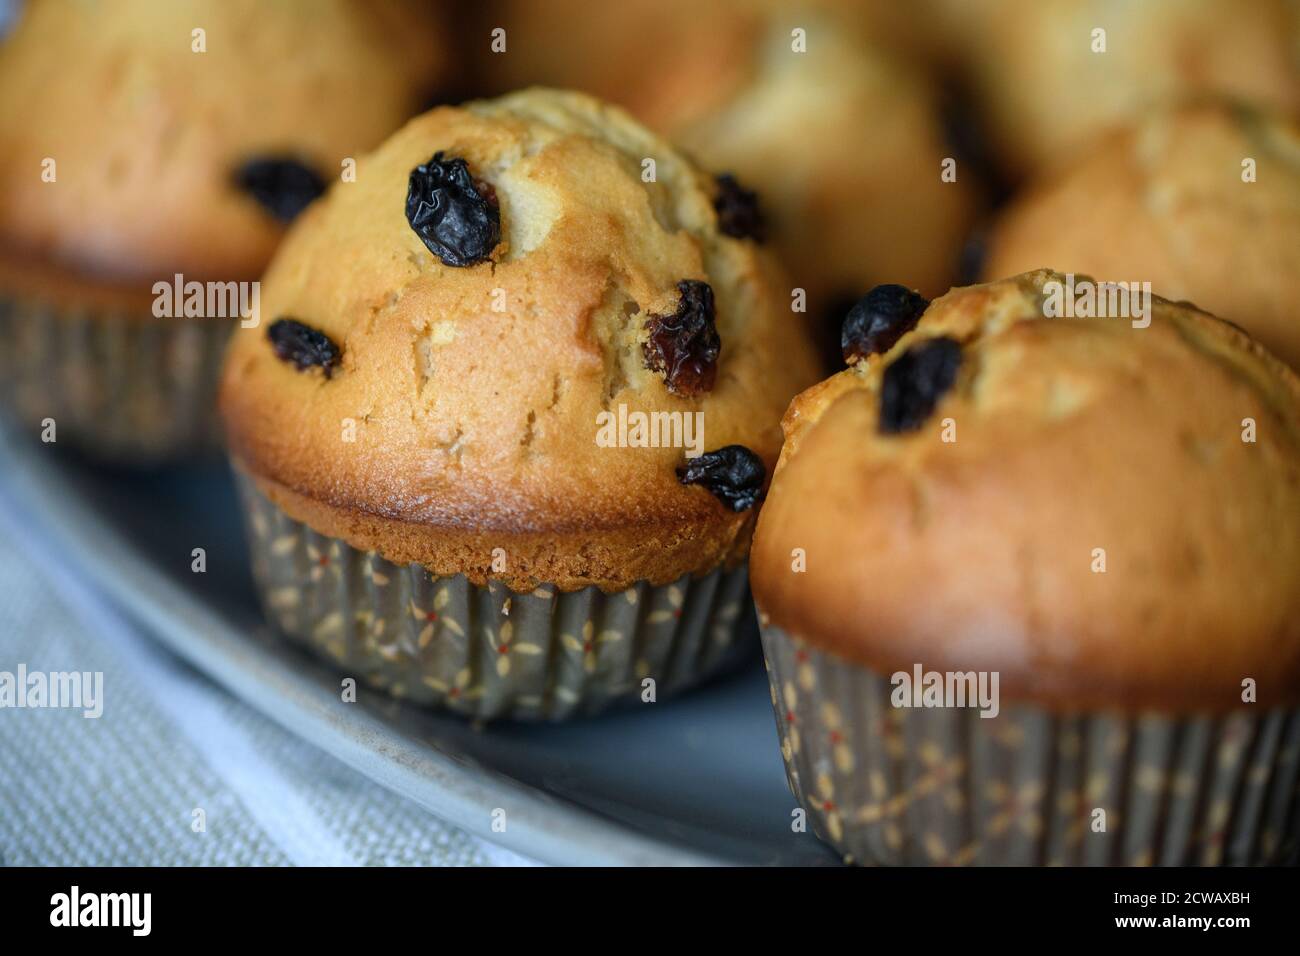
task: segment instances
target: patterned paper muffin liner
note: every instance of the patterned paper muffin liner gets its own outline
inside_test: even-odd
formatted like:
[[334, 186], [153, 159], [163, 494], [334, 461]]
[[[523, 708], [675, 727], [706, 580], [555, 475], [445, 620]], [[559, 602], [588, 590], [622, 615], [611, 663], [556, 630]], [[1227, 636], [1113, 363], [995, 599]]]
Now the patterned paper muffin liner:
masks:
[[531, 592], [518, 593], [498, 584], [477, 587], [462, 576], [435, 577], [420, 565], [401, 566], [314, 531], [270, 503], [247, 477], [237, 473], [249, 531], [254, 578], [268, 616], [288, 637], [338, 665], [345, 672], [400, 698], [482, 719], [560, 720], [642, 700], [648, 678], [657, 701], [757, 657], [757, 641], [745, 641], [744, 615], [753, 613], [746, 568], [724, 569], [658, 587], [642, 582], [609, 595], [594, 587], [567, 593], [545, 583]]
[[217, 451], [221, 443], [214, 402], [222, 355], [235, 320], [198, 318], [160, 318], [111, 310], [63, 309], [0, 295], [0, 400], [7, 413], [39, 436], [46, 418], [55, 421], [57, 442], [70, 444], [101, 460], [123, 464], [149, 464]]
[[[1295, 864], [1300, 861], [1300, 709], [1199, 716], [1096, 714], [1056, 715], [1027, 705], [1004, 705], [997, 717], [983, 718], [975, 708], [894, 708], [889, 679], [819, 651], [773, 626], [761, 632], [789, 785], [819, 835], [850, 862], [891, 865], [1195, 865]], [[1104, 810], [1104, 831], [1098, 833], [1099, 809]]]

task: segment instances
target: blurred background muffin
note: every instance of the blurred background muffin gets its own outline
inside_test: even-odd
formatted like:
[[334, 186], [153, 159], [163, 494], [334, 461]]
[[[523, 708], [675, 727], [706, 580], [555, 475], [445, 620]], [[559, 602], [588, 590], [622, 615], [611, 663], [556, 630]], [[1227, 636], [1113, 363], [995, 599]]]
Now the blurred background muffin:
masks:
[[[758, 192], [768, 238], [790, 272], [792, 285], [807, 291], [807, 309], [815, 324], [832, 315], [820, 330], [832, 354], [841, 315], [836, 306], [882, 281], [898, 281], [935, 296], [957, 279], [962, 244], [976, 209], [974, 173], [946, 141], [939, 93], [922, 70], [923, 56], [911, 54], [925, 31], [896, 5], [813, 2], [786, 4], [756, 0], [729, 0], [704, 4], [681, 0], [630, 0], [616, 4], [592, 4], [577, 0], [546, 3], [512, 0], [485, 12], [483, 32], [498, 26], [506, 29], [507, 51], [482, 57], [483, 84], [498, 91], [536, 82], [587, 90], [620, 104], [691, 153], [707, 170], [734, 175], [741, 187]], [[944, 158], [958, 159], [955, 183], [940, 178]]]
[[1205, 312], [1156, 298], [1144, 326], [1123, 318], [1049, 318], [1046, 303], [1066, 277], [1041, 271], [951, 292], [932, 303], [876, 292], [867, 299], [875, 321], [849, 325], [854, 365], [797, 397], [784, 418], [786, 440], [755, 534], [750, 564], [788, 778], [819, 834], [852, 860], [884, 864], [1067, 865], [1204, 865], [1296, 862], [1300, 852], [1300, 377], [1246, 335]]
[[1300, 159], [1300, 123], [1277, 113], [1216, 101], [1151, 112], [1133, 126], [1114, 131], [1080, 151], [1077, 159], [1045, 174], [1003, 212], [993, 230], [984, 267], [985, 278], [995, 279], [1046, 266], [1072, 270], [1113, 282], [1149, 282], [1158, 295], [1186, 301], [1237, 323], [1294, 367], [1300, 367]]
[[447, 70], [446, 45], [431, 5], [403, 0], [282, 0], [269, 4], [246, 0], [83, 2], [36, 0], [25, 5], [0, 49], [0, 313], [11, 347], [0, 362], [0, 384], [25, 421], [56, 420], [65, 435], [116, 459], [165, 458], [209, 437], [217, 351], [231, 323], [218, 318], [165, 318], [152, 314], [155, 281], [242, 282], [256, 280], [291, 218], [342, 172], [342, 161], [371, 146], [418, 109]]
[[[938, 27], [949, 36], [989, 138], [1009, 178], [1014, 179], [1070, 155], [1113, 124], [1137, 118], [1149, 108], [1196, 94], [1216, 93], [1284, 110], [1300, 108], [1300, 7], [1291, 0], [1006, 0], [976, 4], [963, 0], [930, 0]], [[1105, 52], [1094, 52], [1094, 30], [1105, 30]]]

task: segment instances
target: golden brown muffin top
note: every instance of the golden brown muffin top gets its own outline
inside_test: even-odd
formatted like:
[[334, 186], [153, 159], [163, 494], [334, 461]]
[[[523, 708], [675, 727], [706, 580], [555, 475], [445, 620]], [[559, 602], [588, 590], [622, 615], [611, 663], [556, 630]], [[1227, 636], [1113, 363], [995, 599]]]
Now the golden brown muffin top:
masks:
[[1157, 294], [1190, 302], [1236, 322], [1297, 369], [1300, 364], [1300, 188], [1300, 123], [1280, 115], [1220, 101], [1204, 101], [1150, 114], [1133, 127], [1115, 131], [1068, 165], [1048, 173], [1005, 212], [991, 235], [984, 273], [990, 280], [1052, 263], [1108, 281], [1149, 281]]
[[[312, 526], [400, 562], [419, 561], [437, 572], [488, 577], [493, 546], [505, 548], [509, 570], [492, 574], [516, 587], [547, 580], [569, 589], [596, 583], [611, 590], [645, 578], [659, 583], [740, 556], [746, 551], [752, 512], [732, 512], [702, 486], [682, 486], [675, 473], [685, 454], [683, 447], [603, 447], [596, 442], [601, 413], [703, 413], [703, 451], [738, 443], [773, 464], [780, 448], [779, 416], [792, 395], [816, 379], [814, 359], [780, 271], [755, 243], [718, 232], [714, 181], [619, 110], [579, 94], [532, 89], [497, 100], [435, 110], [412, 121], [360, 164], [356, 183], [340, 183], [294, 225], [262, 286], [263, 327], [237, 331], [226, 364], [221, 401], [234, 454], [277, 503]], [[443, 264], [412, 229], [404, 210], [411, 170], [439, 153], [460, 160], [498, 205], [501, 241], [488, 260], [460, 267]], [[707, 282], [713, 293], [720, 348], [712, 390], [676, 395], [643, 358], [649, 320], [677, 311], [683, 281]], [[287, 316], [326, 334], [341, 349], [341, 362], [330, 377], [277, 358], [266, 326]], [[654, 161], [654, 182], [642, 181], [648, 159]], [[355, 442], [342, 438], [347, 422], [355, 424]]]
[[[1273, 708], [1300, 695], [1300, 379], [1237, 328], [1188, 306], [1154, 298], [1148, 328], [1121, 318], [1045, 318], [1045, 301], [1058, 274], [1040, 271], [985, 285], [956, 289], [931, 304], [918, 325], [884, 354], [872, 356], [798, 396], [784, 418], [786, 442], [756, 531], [750, 567], [756, 602], [772, 622], [818, 647], [875, 670], [998, 671], [1003, 695], [1061, 709], [1093, 706], [1201, 710], [1241, 706], [1242, 680], [1257, 680], [1259, 704]], [[960, 348], [955, 380], [913, 431], [882, 432], [882, 396], [892, 378], [894, 403], [910, 394], [892, 366], [949, 338]], [[794, 549], [804, 549], [806, 572], [793, 571]], [[1253, 421], [1255, 442], [1242, 441], [1246, 419]]]
[[[356, 0], [119, 0], [109, 3], [37, 0], [27, 5], [0, 50], [0, 246], [7, 256], [46, 259], [72, 271], [112, 282], [169, 280], [176, 271], [194, 279], [253, 279], [261, 272], [283, 231], [282, 223], [235, 182], [237, 171], [252, 159], [290, 157], [310, 167], [326, 185], [340, 176], [342, 161], [372, 147], [415, 111], [446, 63], [440, 34], [426, 9], [401, 0], [373, 3]], [[44, 160], [54, 159], [55, 182], [43, 181]]]

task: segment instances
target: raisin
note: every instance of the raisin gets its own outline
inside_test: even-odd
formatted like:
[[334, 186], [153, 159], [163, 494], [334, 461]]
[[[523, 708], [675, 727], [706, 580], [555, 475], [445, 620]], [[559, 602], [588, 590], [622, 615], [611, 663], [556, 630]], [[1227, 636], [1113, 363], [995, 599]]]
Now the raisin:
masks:
[[921, 427], [941, 398], [954, 384], [962, 357], [960, 344], [951, 338], [939, 337], [914, 345], [893, 361], [884, 371], [880, 396], [879, 430], [883, 433], [896, 433], [915, 430]]
[[852, 306], [844, 320], [841, 330], [841, 348], [844, 361], [851, 364], [855, 359], [886, 352], [907, 332], [914, 328], [930, 303], [925, 298], [901, 285], [887, 284], [877, 286]]
[[757, 193], [743, 188], [731, 174], [720, 174], [716, 179], [718, 190], [714, 200], [714, 207], [717, 213], [719, 228], [724, 234], [737, 238], [749, 238], [762, 243], [766, 237], [766, 226], [758, 204]]
[[415, 167], [410, 174], [405, 209], [407, 221], [429, 250], [448, 266], [467, 267], [487, 259], [500, 240], [500, 213], [495, 190], [487, 184], [473, 178], [464, 159], [444, 159], [444, 153], [439, 151], [426, 163]]
[[248, 161], [235, 172], [234, 179], [236, 185], [246, 192], [277, 219], [286, 223], [291, 221], [325, 191], [325, 183], [315, 171], [297, 160], [285, 158], [256, 158]]
[[763, 461], [752, 451], [742, 445], [729, 445], [689, 459], [676, 470], [679, 481], [684, 485], [701, 484], [732, 510], [738, 512], [751, 508], [760, 500], [766, 472]]
[[281, 318], [272, 323], [267, 330], [267, 336], [279, 358], [294, 365], [300, 371], [319, 366], [327, 378], [331, 377], [334, 368], [338, 365], [341, 358], [341, 351], [337, 344], [325, 334], [295, 319]]
[[644, 365], [650, 370], [662, 373], [669, 390], [678, 395], [691, 396], [711, 390], [715, 381], [717, 361], [721, 345], [715, 326], [714, 301], [711, 286], [695, 279], [678, 282], [680, 297], [676, 311], [671, 315], [651, 315], [645, 325], [650, 334], [643, 346]]

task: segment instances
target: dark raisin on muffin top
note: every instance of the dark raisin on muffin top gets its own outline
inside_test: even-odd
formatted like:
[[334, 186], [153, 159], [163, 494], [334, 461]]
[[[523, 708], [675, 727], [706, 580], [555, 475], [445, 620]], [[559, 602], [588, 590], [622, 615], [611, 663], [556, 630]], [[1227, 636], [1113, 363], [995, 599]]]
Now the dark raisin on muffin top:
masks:
[[293, 365], [301, 372], [320, 367], [326, 378], [330, 378], [341, 359], [341, 349], [330, 337], [298, 320], [290, 318], [279, 318], [268, 327], [267, 336], [278, 358]]
[[463, 159], [446, 157], [444, 151], [437, 151], [429, 161], [414, 168], [409, 177], [405, 208], [407, 221], [428, 249], [447, 266], [469, 267], [487, 259], [500, 240], [500, 212], [495, 190], [487, 183], [474, 177]]
[[669, 390], [678, 395], [691, 396], [710, 391], [713, 387], [721, 344], [715, 325], [714, 295], [708, 283], [695, 280], [683, 280], [677, 284], [680, 296], [675, 312], [670, 315], [651, 315], [645, 326], [650, 334], [643, 345], [644, 364], [648, 369], [662, 373]]
[[883, 284], [875, 287], [850, 308], [843, 322], [841, 333], [841, 344], [844, 361], [851, 364], [860, 358], [886, 352], [907, 332], [915, 328], [930, 302], [918, 293], [903, 286], [894, 284]]
[[766, 472], [763, 462], [752, 450], [740, 445], [729, 445], [688, 460], [676, 470], [681, 484], [700, 484], [733, 511], [738, 512], [750, 509], [760, 500]]

